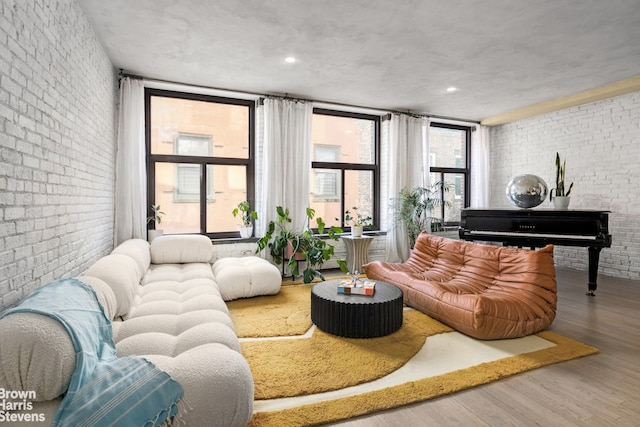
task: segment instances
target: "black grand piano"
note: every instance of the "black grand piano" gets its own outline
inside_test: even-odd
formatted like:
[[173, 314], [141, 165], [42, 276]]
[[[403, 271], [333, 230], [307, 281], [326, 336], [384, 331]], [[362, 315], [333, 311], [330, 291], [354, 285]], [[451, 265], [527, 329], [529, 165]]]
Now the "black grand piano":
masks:
[[600, 249], [611, 246], [612, 238], [608, 229], [608, 217], [609, 211], [587, 210], [518, 209], [464, 209], [461, 213], [461, 221], [459, 231], [459, 237], [464, 240], [501, 242], [505, 245], [522, 247], [539, 248], [549, 244], [564, 246], [573, 246], [588, 247], [589, 260], [588, 287], [587, 295], [594, 296], [597, 288], [597, 277]]

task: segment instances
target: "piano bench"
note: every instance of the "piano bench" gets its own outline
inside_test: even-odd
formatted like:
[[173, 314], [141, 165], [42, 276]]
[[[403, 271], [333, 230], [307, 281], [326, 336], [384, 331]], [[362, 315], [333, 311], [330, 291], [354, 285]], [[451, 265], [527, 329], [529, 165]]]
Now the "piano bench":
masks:
[[377, 261], [366, 264], [363, 268], [368, 278], [393, 284], [402, 290], [405, 304], [421, 311], [461, 332], [478, 339], [501, 339], [527, 336], [548, 328], [555, 318], [557, 299], [557, 289], [552, 244], [538, 250], [530, 250], [481, 244], [435, 236], [423, 232], [418, 238], [409, 259], [403, 263], [392, 263]]

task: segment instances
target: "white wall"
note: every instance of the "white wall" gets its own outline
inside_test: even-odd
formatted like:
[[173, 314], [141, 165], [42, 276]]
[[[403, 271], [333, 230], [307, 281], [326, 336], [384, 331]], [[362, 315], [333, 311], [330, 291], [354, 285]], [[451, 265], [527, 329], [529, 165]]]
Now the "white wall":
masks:
[[2, 11], [0, 25], [0, 310], [18, 302], [33, 289], [60, 277], [80, 274], [91, 263], [111, 249], [113, 244], [114, 173], [117, 79], [115, 71], [86, 17], [74, 0], [3, 0], [0, 5]]
[[[496, 127], [491, 129], [491, 207], [511, 207], [505, 196], [505, 186], [513, 176], [525, 173], [535, 174], [543, 178], [551, 190], [555, 183], [555, 156], [558, 151], [562, 159], [566, 159], [566, 181], [575, 183], [571, 195], [570, 209], [602, 209], [611, 211], [609, 229], [613, 237], [612, 248], [602, 250], [600, 258], [600, 272], [611, 276], [636, 279], [640, 279], [640, 118], [640, 92], [629, 94]], [[557, 247], [555, 253], [557, 265], [586, 271], [588, 264], [586, 248]], [[539, 207], [552, 207], [548, 201]]]

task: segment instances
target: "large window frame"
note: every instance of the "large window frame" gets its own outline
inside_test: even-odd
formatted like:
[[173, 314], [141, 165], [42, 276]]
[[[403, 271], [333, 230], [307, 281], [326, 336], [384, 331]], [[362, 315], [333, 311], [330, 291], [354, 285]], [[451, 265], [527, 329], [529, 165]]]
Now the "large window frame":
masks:
[[[365, 230], [380, 230], [380, 154], [381, 116], [320, 108], [313, 108], [313, 115], [324, 115], [357, 119], [371, 120], [374, 125], [374, 161], [371, 163], [353, 163], [322, 161], [312, 161], [311, 166], [311, 171], [312, 175], [316, 170], [322, 170], [322, 173], [333, 171], [339, 176], [338, 182], [345, 183], [345, 174], [349, 171], [371, 171], [373, 176], [373, 198], [372, 202], [373, 214], [373, 218], [372, 225]], [[339, 226], [346, 232], [350, 231], [351, 227], [345, 224], [345, 211], [351, 207], [345, 205], [345, 185], [338, 185], [337, 191], [339, 192], [341, 214]], [[322, 145], [330, 144], [330, 141], [325, 141]]]
[[[459, 130], [465, 132], [465, 141], [464, 145], [466, 152], [464, 157], [466, 162], [460, 162], [460, 167], [448, 167], [430, 166], [430, 173], [439, 175], [438, 181], [445, 182], [445, 174], [457, 174], [463, 176], [464, 187], [463, 208], [469, 207], [471, 198], [470, 192], [471, 186], [471, 152], [472, 128], [468, 126], [457, 125], [453, 124], [435, 122], [431, 121], [430, 128], [439, 128]], [[441, 218], [445, 218], [445, 212], [446, 206], [442, 203], [439, 207], [439, 213]], [[456, 226], [460, 224], [460, 221], [448, 221], [443, 223], [446, 226]], [[441, 189], [440, 199], [445, 200], [444, 188]], [[454, 195], [454, 197], [462, 197]]]
[[[171, 163], [192, 165], [200, 167], [199, 215], [200, 233], [209, 237], [213, 240], [220, 239], [238, 238], [238, 230], [209, 233], [207, 231], [207, 203], [215, 202], [211, 189], [214, 177], [208, 177], [208, 166], [244, 166], [246, 170], [246, 190], [247, 200], [251, 206], [255, 206], [255, 136], [256, 132], [255, 117], [255, 101], [158, 89], [152, 88], [145, 88], [145, 136], [147, 180], [147, 206], [155, 205], [156, 169], [156, 163]], [[220, 157], [216, 156], [213, 146], [211, 155], [205, 156], [170, 154], [152, 154], [151, 139], [151, 100], [153, 96], [244, 106], [248, 107], [248, 137], [248, 156], [244, 158]]]

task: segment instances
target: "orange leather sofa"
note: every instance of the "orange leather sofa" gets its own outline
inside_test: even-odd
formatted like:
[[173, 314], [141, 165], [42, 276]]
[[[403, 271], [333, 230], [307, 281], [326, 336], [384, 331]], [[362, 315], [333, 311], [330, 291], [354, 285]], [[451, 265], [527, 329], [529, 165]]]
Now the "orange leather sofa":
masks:
[[405, 304], [421, 311], [463, 333], [479, 339], [497, 339], [523, 337], [545, 329], [556, 319], [557, 289], [552, 244], [538, 250], [530, 250], [488, 245], [438, 237], [423, 232], [418, 238], [409, 259], [403, 263], [392, 263], [377, 261], [366, 264], [363, 268], [368, 278], [393, 284], [402, 290]]

